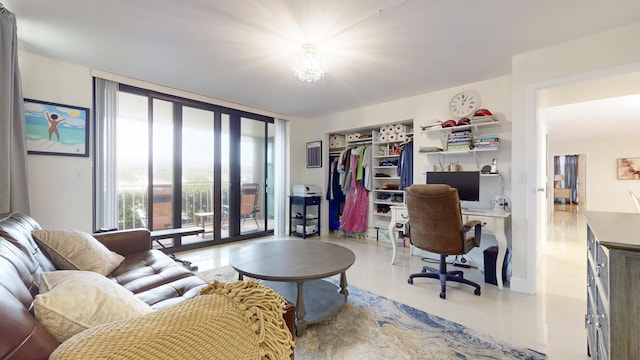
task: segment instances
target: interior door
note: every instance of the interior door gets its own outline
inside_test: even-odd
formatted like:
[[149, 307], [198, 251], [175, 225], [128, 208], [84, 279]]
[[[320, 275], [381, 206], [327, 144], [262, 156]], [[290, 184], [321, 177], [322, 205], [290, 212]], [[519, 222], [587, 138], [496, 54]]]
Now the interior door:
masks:
[[536, 153], [537, 157], [536, 162], [536, 220], [537, 236], [536, 240], [537, 244], [536, 269], [539, 267], [544, 245], [544, 241], [547, 237], [547, 232], [549, 228], [548, 223], [549, 220], [548, 213], [549, 202], [552, 201], [553, 195], [551, 194], [550, 181], [547, 176], [548, 168], [547, 160], [548, 154], [548, 123], [538, 111], [537, 131], [536, 138]]

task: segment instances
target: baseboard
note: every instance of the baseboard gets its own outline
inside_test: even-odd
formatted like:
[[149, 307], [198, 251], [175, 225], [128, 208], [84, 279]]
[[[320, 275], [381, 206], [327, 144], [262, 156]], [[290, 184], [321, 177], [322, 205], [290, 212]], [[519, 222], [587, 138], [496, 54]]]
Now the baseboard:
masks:
[[513, 291], [529, 294], [535, 295], [536, 293], [536, 287], [534, 283], [533, 287], [530, 283], [531, 282], [523, 279], [517, 278], [516, 278], [512, 276], [509, 281], [510, 289]]

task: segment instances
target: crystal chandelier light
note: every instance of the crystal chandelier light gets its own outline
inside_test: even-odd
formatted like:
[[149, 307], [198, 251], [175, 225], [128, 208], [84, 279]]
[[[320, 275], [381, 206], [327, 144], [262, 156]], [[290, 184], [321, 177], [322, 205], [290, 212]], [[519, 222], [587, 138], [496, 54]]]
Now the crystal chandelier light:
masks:
[[291, 68], [293, 72], [300, 80], [308, 82], [315, 82], [324, 76], [327, 70], [324, 57], [318, 53], [317, 48], [315, 44], [304, 44], [300, 50], [295, 55], [291, 63]]

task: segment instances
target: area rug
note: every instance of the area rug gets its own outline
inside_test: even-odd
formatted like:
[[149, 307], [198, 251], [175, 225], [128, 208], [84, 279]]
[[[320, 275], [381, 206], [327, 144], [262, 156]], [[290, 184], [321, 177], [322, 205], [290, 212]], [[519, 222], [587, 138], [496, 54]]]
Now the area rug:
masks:
[[[500, 359], [546, 359], [545, 355], [527, 348], [517, 347], [445, 319], [397, 302], [349, 284], [349, 296], [347, 304], [336, 315], [325, 321], [308, 325], [304, 335], [296, 338], [295, 360], [338, 359]], [[201, 272], [197, 274], [208, 281], [218, 280], [225, 282], [237, 280], [238, 274], [230, 266]]]

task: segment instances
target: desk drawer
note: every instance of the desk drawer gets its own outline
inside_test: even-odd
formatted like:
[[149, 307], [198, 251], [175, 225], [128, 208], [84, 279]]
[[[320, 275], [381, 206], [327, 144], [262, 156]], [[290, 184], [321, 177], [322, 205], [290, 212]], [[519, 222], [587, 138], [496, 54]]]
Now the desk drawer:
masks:
[[479, 221], [483, 224], [482, 229], [482, 233], [493, 234], [495, 234], [494, 222], [492, 218], [475, 215], [467, 215], [466, 218], [465, 222], [473, 221], [475, 220]]
[[405, 208], [401, 209], [397, 209], [396, 212], [397, 216], [396, 217], [396, 223], [406, 223], [409, 221], [409, 217], [408, 210]]

